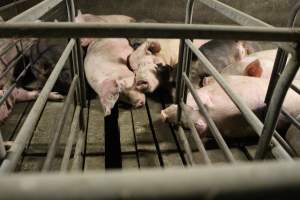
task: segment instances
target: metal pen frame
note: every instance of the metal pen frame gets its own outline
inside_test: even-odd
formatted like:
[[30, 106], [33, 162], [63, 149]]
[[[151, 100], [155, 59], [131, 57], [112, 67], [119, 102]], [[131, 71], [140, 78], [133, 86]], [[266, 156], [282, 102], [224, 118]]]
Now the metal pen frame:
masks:
[[[291, 154], [287, 147], [282, 146], [278, 138], [272, 136], [280, 112], [271, 113], [272, 111], [280, 109], [284, 97], [299, 66], [298, 51], [293, 43], [278, 43], [281, 48], [293, 55], [289, 65], [285, 68], [276, 85], [267, 112], [267, 120], [264, 125], [245, 104], [240, 98], [236, 96], [224, 79], [204, 56], [192, 43], [191, 39], [201, 38], [206, 39], [232, 39], [286, 42], [298, 42], [300, 37], [300, 28], [276, 28], [216, 0], [197, 0], [244, 26], [199, 25], [191, 24], [194, 0], [187, 0], [185, 24], [101, 24], [91, 23], [87, 24], [64, 22], [53, 23], [49, 22], [35, 23], [28, 23], [23, 21], [34, 21], [62, 2], [62, 0], [45, 0], [35, 6], [15, 17], [7, 23], [0, 24], [0, 38], [9, 37], [66, 37], [71, 38], [61, 57], [55, 67], [18, 134], [14, 143], [7, 153], [0, 167], [0, 189], [1, 197], [31, 199], [31, 190], [38, 191], [36, 198], [91, 198], [105, 197], [109, 199], [122, 197], [130, 199], [134, 198], [181, 197], [203, 197], [203, 199], [209, 199], [213, 197], [232, 197], [236, 195], [247, 194], [244, 198], [269, 196], [274, 197], [282, 196], [288, 192], [292, 195], [299, 195], [300, 177], [299, 169], [300, 161], [288, 162], [254, 163], [236, 163], [222, 136], [218, 131], [210, 117], [195, 94], [194, 88], [190, 85], [188, 77], [191, 50], [198, 57], [239, 109], [242, 114], [258, 135], [263, 135], [257, 149], [263, 149], [271, 143], [273, 155], [277, 158], [293, 161]], [[181, 112], [186, 113], [184, 106], [188, 89], [192, 92], [202, 114], [206, 116], [208, 123], [227, 159], [235, 164], [225, 164], [218, 166], [187, 167], [189, 169], [172, 169], [140, 171], [119, 171], [104, 173], [97, 172], [83, 175], [76, 173], [68, 175], [62, 174], [56, 174], [6, 175], [14, 170], [32, 134], [44, 107], [48, 96], [64, 65], [71, 53], [73, 57], [73, 66], [74, 76], [78, 78], [79, 85], [76, 91], [79, 101], [75, 112], [64, 158], [65, 162], [60, 169], [64, 170], [68, 169], [68, 161], [75, 135], [77, 121], [83, 121], [80, 116], [85, 105], [85, 97], [84, 76], [82, 62], [82, 57], [79, 45], [79, 37], [140, 37], [163, 38], [181, 38], [177, 79], [177, 97], [179, 130], [190, 164], [194, 164], [190, 146], [180, 123], [181, 119]], [[78, 132], [78, 138], [73, 159], [72, 170], [79, 170], [82, 157], [81, 153], [85, 138], [83, 125]], [[195, 128], [189, 119], [189, 125], [191, 129], [199, 151], [208, 165], [210, 162], [199, 136], [197, 138]], [[70, 0], [67, 7], [70, 15], [69, 20], [74, 20], [75, 10], [74, 2]], [[25, 192], [21, 187], [24, 183], [31, 183]], [[62, 196], [49, 195], [60, 190]], [[81, 187], [71, 187], [69, 183], [77, 184]], [[284, 90], [280, 92], [280, 86], [285, 86]], [[66, 107], [70, 101], [65, 101]], [[23, 23], [16, 23], [19, 19]], [[253, 180], [253, 174], [257, 179]], [[218, 181], [213, 180], [218, 177]], [[81, 184], [83, 180], [86, 184]], [[49, 186], [49, 182], [54, 183]], [[185, 187], [181, 187], [184, 182]], [[10, 192], [13, 187], [14, 192]], [[218, 190], [212, 192], [214, 188]]]

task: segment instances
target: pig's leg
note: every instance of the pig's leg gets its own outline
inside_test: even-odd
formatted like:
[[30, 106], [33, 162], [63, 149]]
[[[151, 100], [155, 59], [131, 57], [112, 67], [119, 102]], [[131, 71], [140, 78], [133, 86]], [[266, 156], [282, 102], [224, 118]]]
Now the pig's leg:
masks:
[[[15, 94], [14, 94], [16, 98], [16, 101], [28, 101], [37, 99], [37, 98], [39, 95], [40, 91], [35, 90], [31, 91], [28, 91], [21, 88], [16, 88], [15, 90]], [[63, 100], [64, 98], [63, 96], [56, 92], [50, 92], [48, 99], [53, 100]]]

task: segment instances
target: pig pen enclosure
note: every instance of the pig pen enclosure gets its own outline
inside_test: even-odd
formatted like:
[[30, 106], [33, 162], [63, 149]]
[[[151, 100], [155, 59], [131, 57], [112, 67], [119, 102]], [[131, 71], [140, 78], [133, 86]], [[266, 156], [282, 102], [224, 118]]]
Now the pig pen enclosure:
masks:
[[[292, 83], [299, 66], [299, 45], [300, 32], [298, 28], [289, 28], [297, 24], [296, 18], [300, 5], [296, 0], [283, 1], [267, 0], [269, 1], [199, 0], [161, 1], [157, 0], [127, 1], [100, 1], [46, 0], [42, 1], [30, 0], [7, 1], [0, 2], [0, 14], [6, 22], [0, 23], [0, 38], [57, 38], [64, 48], [36, 101], [16, 103], [10, 116], [2, 122], [0, 138], [0, 199], [138, 199], [187, 198], [210, 199], [268, 199], [299, 198], [300, 189], [299, 156], [293, 147], [285, 140], [285, 136], [275, 130], [278, 117], [281, 113], [289, 122], [299, 129], [300, 123], [282, 107], [287, 91], [292, 90], [299, 93], [299, 88]], [[135, 109], [121, 102], [117, 103], [112, 110], [111, 115], [104, 117], [99, 102], [86, 82], [83, 65], [84, 53], [79, 41], [80, 37], [99, 37], [176, 38], [180, 39], [179, 57], [176, 81], [176, 96], [175, 103], [179, 106], [177, 124], [162, 123], [160, 113], [169, 102], [164, 91], [157, 91], [152, 94], [148, 94], [145, 106]], [[193, 44], [191, 39], [227, 39], [260, 41], [263, 49], [278, 48], [276, 57], [265, 100], [266, 105], [264, 120], [259, 119], [232, 89], [225, 79]], [[257, 136], [238, 138], [224, 138], [189, 81], [189, 68], [193, 52], [238, 108]], [[140, 23], [120, 24], [72, 23], [79, 9], [84, 13], [100, 15], [115, 14], [123, 14], [139, 19], [154, 19], [165, 24], [154, 23], [144, 24]], [[191, 92], [202, 115], [208, 124], [212, 137], [200, 138], [193, 123], [188, 123], [189, 129], [183, 128], [180, 122], [182, 117], [189, 119], [189, 114], [185, 109], [187, 91]], [[72, 81], [63, 102], [48, 102], [47, 98], [62, 70], [68, 66], [72, 70]], [[18, 49], [18, 56], [7, 64], [7, 70], [0, 73], [2, 79], [18, 60], [23, 64], [23, 57], [28, 49], [22, 45], [22, 40], [16, 40], [12, 47]], [[3, 94], [0, 103], [4, 103], [31, 65], [31, 61]], [[1, 48], [1, 56], [5, 55], [9, 50]], [[291, 57], [287, 63], [288, 53]], [[43, 22], [36, 22], [39, 18]]]

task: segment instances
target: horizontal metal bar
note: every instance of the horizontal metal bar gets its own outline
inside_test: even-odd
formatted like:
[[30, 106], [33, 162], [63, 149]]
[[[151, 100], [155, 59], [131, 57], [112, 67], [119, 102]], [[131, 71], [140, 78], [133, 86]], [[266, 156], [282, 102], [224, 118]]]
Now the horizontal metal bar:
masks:
[[57, 38], [68, 37], [76, 38], [81, 37], [142, 37], [165, 38], [182, 38], [225, 39], [257, 40], [270, 41], [284, 41], [288, 42], [299, 41], [300, 33], [300, 28], [273, 28], [259, 27], [237, 26], [188, 24], [172, 24], [164, 23], [166, 24], [154, 23], [135, 23], [113, 24], [85, 23], [55, 22], [42, 22], [40, 23], [6, 23], [0, 24], [0, 38], [19, 37], [53, 37]]
[[13, 1], [13, 2], [6, 5], [0, 7], [0, 12], [1, 12], [10, 8], [17, 5], [22, 3], [28, 0], [20, 0], [18, 1]]
[[13, 146], [9, 149], [9, 153], [7, 157], [3, 162], [0, 168], [0, 174], [10, 172], [14, 170], [22, 153], [24, 150], [29, 139], [32, 135], [35, 127], [39, 119], [39, 117], [47, 101], [49, 94], [54, 86], [55, 83], [73, 47], [74, 47], [75, 41], [73, 38], [68, 44], [61, 56], [52, 72], [47, 81], [40, 94], [28, 115], [15, 140]]
[[63, 172], [63, 171], [67, 171], [70, 158], [75, 138], [77, 134], [76, 134], [78, 130], [77, 131], [79, 120], [79, 119], [81, 108], [80, 106], [76, 106], [75, 112], [73, 118], [70, 130], [70, 132], [66, 145], [62, 161], [61, 168], [60, 170]]
[[[204, 65], [204, 66], [210, 73], [223, 89], [229, 97], [241, 112], [241, 114], [245, 117], [246, 121], [250, 124], [254, 131], [260, 136], [263, 128], [263, 124], [245, 103], [237, 96], [226, 82], [222, 76], [213, 66], [209, 61], [193, 44], [190, 40], [185, 40], [187, 45], [188, 45], [198, 58]], [[288, 153], [284, 150], [277, 140], [273, 137], [271, 142], [275, 145], [272, 149], [273, 154], [278, 158], [285, 159], [292, 161], [292, 159]]]
[[6, 155], [6, 151], [2, 135], [2, 131], [0, 129], [0, 164], [3, 159], [4, 159]]
[[300, 162], [289, 163], [285, 162], [273, 162], [258, 163], [256, 162], [240, 163], [233, 165], [228, 165], [200, 166], [187, 168], [153, 169], [144, 169], [141, 174], [141, 170], [128, 170], [104, 172], [69, 173], [35, 174], [16, 174], [1, 176], [0, 183], [0, 188], [1, 198], [6, 199], [22, 199], [27, 200], [42, 199], [47, 200], [66, 199], [70, 199], [74, 200], [79, 199], [287, 199], [298, 199], [300, 194]]
[[180, 125], [178, 128], [178, 134], [182, 144], [183, 144], [183, 149], [184, 147], [185, 152], [188, 162], [187, 164], [191, 165], [191, 166], [195, 164], [195, 160], [194, 162], [192, 151], [190, 145], [183, 129]]
[[41, 2], [29, 9], [14, 17], [7, 21], [7, 23], [12, 23], [28, 21], [34, 21], [38, 19], [44, 15], [50, 10], [56, 6], [64, 0], [45, 0]]
[[221, 134], [213, 120], [209, 114], [207, 110], [203, 104], [201, 100], [197, 94], [190, 81], [185, 73], [183, 73], [183, 79], [185, 82], [187, 87], [190, 91], [198, 107], [200, 112], [203, 116], [206, 121], [208, 126], [218, 145], [224, 154], [226, 158], [229, 162], [235, 162], [235, 160], [229, 148], [223, 138]]
[[57, 146], [59, 143], [60, 138], [62, 130], [65, 125], [65, 123], [69, 109], [75, 93], [75, 90], [78, 79], [78, 77], [79, 76], [75, 75], [70, 86], [67, 96], [63, 105], [62, 112], [57, 125], [55, 128], [54, 136], [49, 147], [47, 154], [46, 159], [42, 168], [42, 171], [45, 172], [50, 170], [51, 169], [51, 165], [56, 153]]
[[285, 117], [287, 117], [290, 122], [300, 130], [300, 122], [286, 111], [285, 109], [282, 109], [281, 112]]
[[265, 156], [270, 143], [270, 141], [276, 128], [279, 117], [284, 100], [287, 94], [289, 88], [298, 70], [300, 62], [300, 57], [296, 56], [292, 56], [289, 60], [287, 65], [283, 71], [275, 87], [271, 97], [267, 112], [265, 119], [265, 123], [260, 137], [255, 156], [256, 159], [263, 159]]
[[[264, 22], [263, 21], [256, 18], [243, 12], [221, 2], [216, 0], [198, 0], [207, 6], [217, 11], [235, 22], [241, 25], [246, 26], [258, 26], [269, 27], [273, 27], [273, 26]], [[280, 47], [288, 51], [293, 52], [294, 52], [294, 50], [292, 46], [288, 44], [278, 44]]]
[[290, 85], [291, 89], [292, 89], [300, 95], [300, 90], [296, 85], [292, 84], [291, 83], [291, 87]]
[[194, 124], [193, 124], [188, 111], [185, 104], [182, 101], [180, 105], [181, 106], [183, 113], [188, 123], [189, 129], [190, 129], [196, 145], [200, 154], [201, 154], [203, 160], [205, 164], [211, 164], [211, 161], [208, 156], [207, 152], [197, 131]]

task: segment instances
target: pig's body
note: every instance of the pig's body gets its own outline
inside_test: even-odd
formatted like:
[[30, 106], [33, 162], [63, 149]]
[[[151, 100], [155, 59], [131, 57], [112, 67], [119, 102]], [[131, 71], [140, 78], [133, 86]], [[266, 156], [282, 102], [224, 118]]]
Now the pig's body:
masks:
[[144, 105], [145, 101], [145, 95], [135, 90], [134, 85], [134, 74], [127, 68], [126, 63], [127, 57], [133, 50], [130, 46], [127, 39], [119, 38], [115, 39], [102, 39], [96, 40], [89, 46], [85, 60], [85, 70], [87, 79], [89, 83], [94, 90], [99, 95], [100, 101], [103, 106], [104, 111], [105, 115], [109, 115], [111, 109], [119, 98], [119, 93], [121, 93], [121, 97], [124, 96], [124, 100], [129, 99], [129, 103], [137, 107]]
[[[85, 38], [81, 38], [82, 46], [88, 46], [88, 48], [84, 64], [87, 79], [92, 88], [98, 95], [105, 115], [109, 115], [114, 105], [119, 98], [136, 107], [144, 106], [145, 100], [145, 95], [135, 89], [134, 82], [134, 73], [127, 68], [127, 58], [133, 51], [132, 47], [129, 44], [128, 40], [124, 38], [107, 38], [101, 39]], [[133, 18], [127, 16], [119, 15], [98, 16], [87, 14], [80, 14], [75, 19], [76, 22], [88, 22], [111, 23], [125, 23], [134, 22]]]
[[[253, 53], [253, 54], [247, 56], [240, 61], [241, 62], [234, 63], [226, 67], [220, 71], [220, 73], [228, 75], [237, 75], [254, 76], [269, 79], [271, 76], [276, 56], [277, 52], [277, 49], [270, 49], [272, 50], [267, 50]], [[295, 78], [299, 80], [300, 78], [300, 72], [298, 72]]]
[[[197, 93], [214, 121], [223, 135], [230, 137], [242, 137], [248, 135], [253, 132], [249, 125], [248, 125], [238, 109], [220, 86], [215, 82], [213, 82], [197, 90]], [[260, 116], [261, 115], [265, 105], [264, 100], [268, 85], [268, 80], [254, 77], [236, 76], [225, 76], [226, 80], [236, 95], [240, 97], [250, 109]], [[198, 111], [198, 108], [191, 94], [188, 94], [187, 103], [191, 111], [190, 113], [198, 131], [201, 136], [205, 136], [208, 130], [207, 123]], [[289, 90], [288, 94], [283, 106], [291, 115], [295, 116], [300, 110], [300, 100], [300, 96], [292, 90]], [[176, 111], [176, 106], [173, 106], [162, 111], [162, 117], [165, 121], [167, 119], [171, 121], [175, 119]], [[300, 86], [300, 81], [295, 81], [296, 85]]]
[[[245, 56], [259, 50], [259, 46], [256, 43], [244, 41], [222, 40], [212, 40], [199, 48], [199, 49], [219, 72], [223, 70], [227, 66], [234, 63], [241, 61]], [[197, 60], [192, 63], [190, 71], [190, 79], [195, 88], [198, 88], [201, 80], [204, 76], [209, 75], [209, 73], [204, 66], [200, 60]]]

